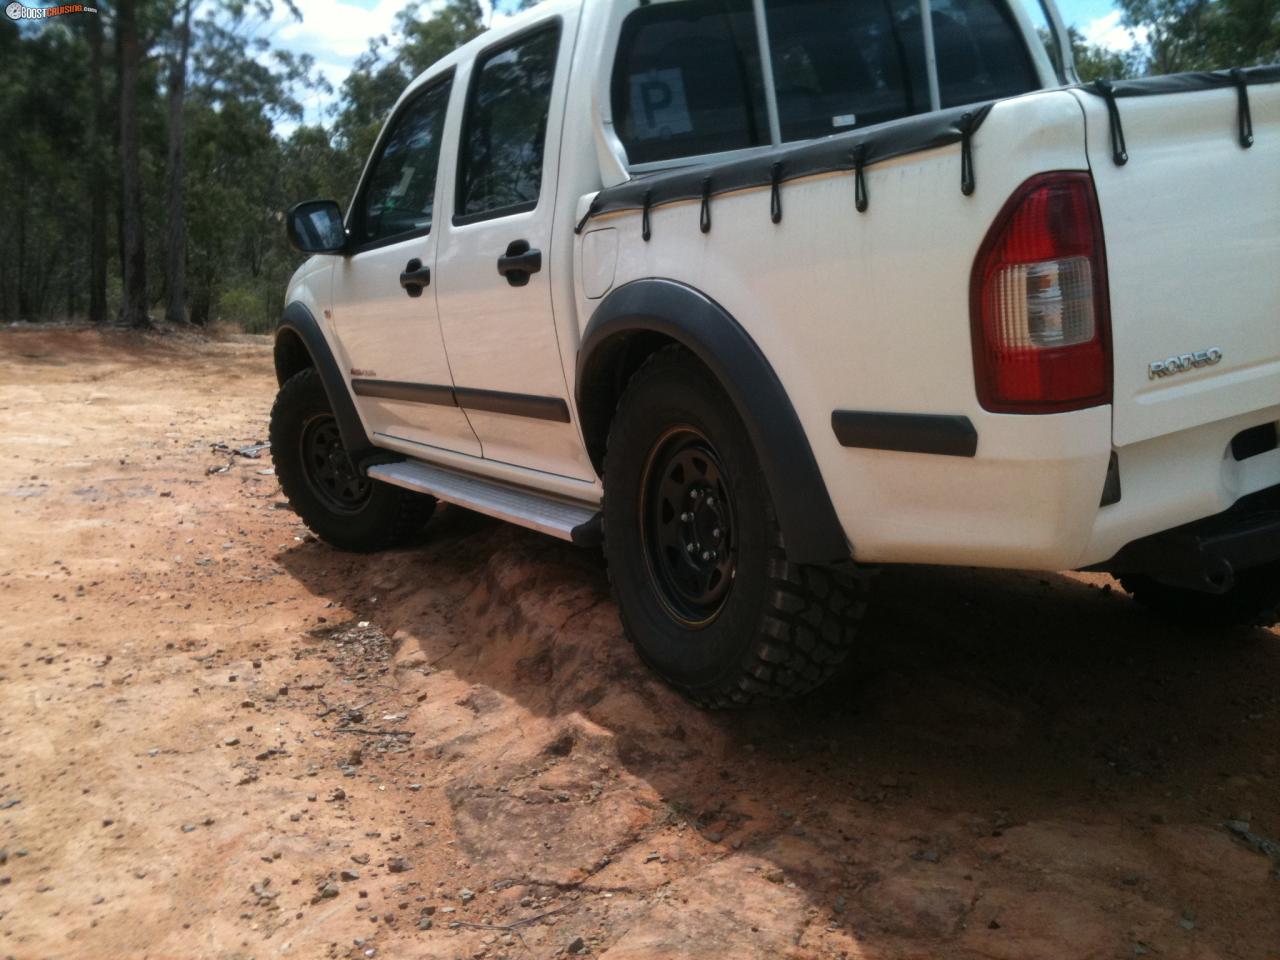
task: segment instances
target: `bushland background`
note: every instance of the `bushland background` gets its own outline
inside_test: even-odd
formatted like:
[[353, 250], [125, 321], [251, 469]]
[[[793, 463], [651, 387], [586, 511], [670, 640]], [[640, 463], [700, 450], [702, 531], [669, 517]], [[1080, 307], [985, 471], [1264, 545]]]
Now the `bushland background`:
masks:
[[[268, 331], [281, 310], [285, 282], [299, 260], [286, 244], [283, 211], [300, 199], [331, 197], [346, 205], [381, 124], [405, 83], [430, 64], [486, 28], [486, 12], [476, 0], [407, 3], [390, 35], [376, 36], [337, 90], [331, 89], [310, 55], [276, 46], [271, 28], [282, 13], [302, 18], [291, 0], [95, 0], [100, 12], [18, 24], [0, 21], [0, 322], [73, 320], [138, 328], [156, 324], [231, 325], [252, 332]], [[1134, 43], [1128, 51], [1093, 45], [1075, 33], [1077, 65], [1085, 81], [1280, 61], [1280, 0], [1117, 0], [1121, 23]], [[304, 122], [303, 104], [320, 94], [329, 105], [318, 122]], [[532, 5], [535, 0], [508, 0], [493, 5], [502, 14]]]

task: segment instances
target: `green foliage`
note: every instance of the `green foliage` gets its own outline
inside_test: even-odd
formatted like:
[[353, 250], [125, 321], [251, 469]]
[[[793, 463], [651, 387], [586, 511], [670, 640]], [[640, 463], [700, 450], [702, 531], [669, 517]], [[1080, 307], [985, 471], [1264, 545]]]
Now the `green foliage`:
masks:
[[1146, 47], [1141, 52], [1146, 72], [1155, 75], [1191, 70], [1214, 69], [1270, 63], [1280, 60], [1280, 0], [1117, 0], [1125, 25], [1133, 30], [1146, 32]]
[[1115, 80], [1133, 78], [1142, 74], [1141, 55], [1135, 50], [1124, 53], [1096, 45], [1087, 43], [1075, 27], [1069, 28], [1073, 57], [1077, 72], [1081, 80], [1086, 83], [1101, 79]]

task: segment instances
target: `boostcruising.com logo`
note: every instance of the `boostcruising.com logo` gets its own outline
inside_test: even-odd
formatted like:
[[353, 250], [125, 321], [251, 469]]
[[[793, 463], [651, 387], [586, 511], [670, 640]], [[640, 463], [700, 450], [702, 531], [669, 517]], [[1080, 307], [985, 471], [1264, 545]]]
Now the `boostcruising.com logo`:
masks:
[[13, 21], [30, 20], [43, 20], [58, 16], [81, 13], [98, 13], [97, 8], [77, 3], [48, 7], [29, 7], [15, 1], [7, 4], [5, 11], [6, 16]]

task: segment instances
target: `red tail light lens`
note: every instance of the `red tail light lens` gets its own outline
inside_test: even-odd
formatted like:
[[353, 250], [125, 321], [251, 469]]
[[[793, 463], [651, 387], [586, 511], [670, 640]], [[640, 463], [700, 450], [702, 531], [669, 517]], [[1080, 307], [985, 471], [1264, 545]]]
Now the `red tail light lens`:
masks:
[[1110, 403], [1112, 386], [1106, 267], [1098, 205], [1089, 173], [1054, 173], [1031, 178], [1014, 193], [992, 226], [975, 261], [971, 284], [975, 371], [979, 400], [986, 410], [1012, 413], [1052, 413]]

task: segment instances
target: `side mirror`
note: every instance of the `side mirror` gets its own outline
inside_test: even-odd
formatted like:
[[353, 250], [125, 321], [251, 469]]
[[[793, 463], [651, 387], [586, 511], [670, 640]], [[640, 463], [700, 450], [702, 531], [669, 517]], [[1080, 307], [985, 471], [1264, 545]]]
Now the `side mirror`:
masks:
[[293, 247], [302, 253], [313, 254], [333, 254], [345, 252], [347, 240], [340, 207], [336, 202], [327, 200], [301, 202], [290, 209], [286, 217], [288, 237]]

